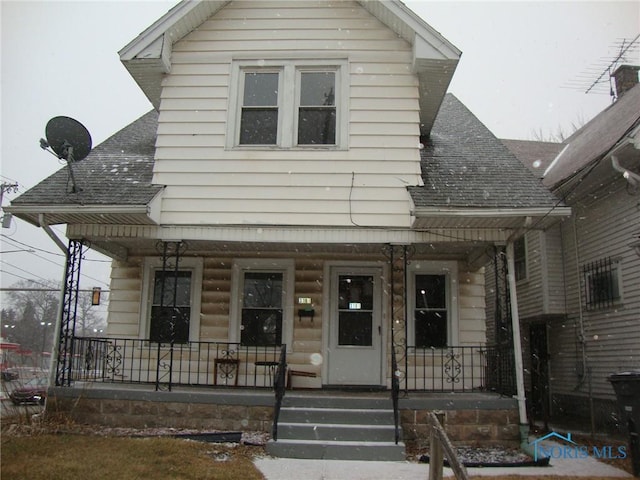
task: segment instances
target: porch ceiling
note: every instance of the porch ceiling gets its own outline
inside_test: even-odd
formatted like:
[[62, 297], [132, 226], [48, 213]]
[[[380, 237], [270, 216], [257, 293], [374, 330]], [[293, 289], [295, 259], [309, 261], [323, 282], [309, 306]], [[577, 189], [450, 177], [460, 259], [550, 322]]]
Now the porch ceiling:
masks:
[[[254, 253], [258, 256], [272, 255], [276, 256], [289, 255], [301, 256], [308, 255], [330, 255], [336, 258], [343, 256], [365, 255], [373, 257], [380, 257], [386, 244], [411, 245], [415, 252], [422, 256], [465, 260], [470, 264], [477, 265], [489, 246], [503, 242], [509, 232], [494, 232], [493, 238], [490, 231], [473, 231], [459, 232], [444, 230], [425, 232], [409, 232], [404, 236], [396, 236], [396, 241], [392, 241], [380, 232], [359, 232], [364, 235], [359, 241], [354, 236], [351, 241], [323, 240], [323, 236], [319, 231], [309, 235], [315, 239], [311, 241], [281, 241], [239, 240], [240, 235], [236, 234], [236, 240], [225, 239], [222, 231], [218, 238], [197, 238], [194, 232], [179, 234], [175, 231], [173, 236], [158, 234], [158, 229], [144, 226], [114, 229], [105, 225], [84, 226], [70, 225], [67, 231], [68, 238], [83, 239], [89, 241], [92, 248], [113, 258], [124, 260], [131, 255], [152, 256], [160, 254], [156, 245], [163, 239], [170, 242], [180, 240], [187, 243], [186, 256], [203, 256], [218, 253], [227, 255], [237, 253]], [[263, 228], [255, 229], [256, 236], [265, 233]], [[145, 236], [145, 232], [155, 231], [156, 235]], [[247, 229], [245, 237], [250, 238], [251, 229]]]

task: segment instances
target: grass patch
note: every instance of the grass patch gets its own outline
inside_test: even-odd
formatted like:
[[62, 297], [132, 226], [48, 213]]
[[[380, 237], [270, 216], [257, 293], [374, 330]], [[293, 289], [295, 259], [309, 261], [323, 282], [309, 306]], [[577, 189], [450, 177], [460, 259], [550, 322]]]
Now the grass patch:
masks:
[[169, 438], [157, 438], [99, 437], [79, 435], [46, 435], [10, 437], [2, 439], [2, 460], [0, 468], [0, 477], [15, 480], [65, 480], [72, 479], [95, 480], [107, 478], [116, 478], [120, 480], [148, 479], [161, 480], [178, 478], [188, 480], [225, 480], [230, 479], [263, 480], [263, 476], [255, 467], [252, 461], [254, 454], [250, 447], [213, 444]]

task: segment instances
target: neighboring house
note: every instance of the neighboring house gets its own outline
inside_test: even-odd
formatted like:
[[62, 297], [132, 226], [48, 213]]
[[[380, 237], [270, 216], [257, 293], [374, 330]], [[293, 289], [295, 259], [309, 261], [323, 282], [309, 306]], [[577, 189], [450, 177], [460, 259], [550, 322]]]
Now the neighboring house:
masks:
[[[616, 73], [618, 99], [561, 144], [505, 140], [504, 144], [530, 168], [544, 184], [572, 208], [572, 217], [546, 230], [528, 232], [516, 242], [516, 252], [521, 252], [520, 269], [516, 268], [518, 305], [525, 347], [524, 353], [531, 413], [537, 418], [576, 416], [583, 419], [585, 427], [600, 428], [618, 423], [614, 392], [607, 378], [610, 374], [640, 368], [640, 90], [637, 67], [622, 66]], [[620, 75], [626, 76], [625, 88], [620, 87]]]
[[395, 376], [406, 391], [485, 391], [497, 383], [490, 359], [493, 341], [486, 336], [484, 270], [485, 251], [507, 243], [527, 224], [543, 230], [569, 213], [457, 98], [445, 94], [461, 53], [400, 1], [288, 2], [195, 2], [180, 3], [120, 51], [121, 60], [155, 108], [98, 146], [85, 159], [72, 165], [79, 190], [70, 192], [66, 167], [13, 201], [9, 212], [36, 225], [67, 224], [69, 286], [80, 265], [82, 249], [88, 246], [113, 258], [106, 339], [73, 338], [73, 293], [67, 292], [62, 322], [56, 380], [61, 387], [82, 379], [156, 384], [158, 388], [175, 385], [271, 386], [283, 344], [293, 387], [389, 389]]

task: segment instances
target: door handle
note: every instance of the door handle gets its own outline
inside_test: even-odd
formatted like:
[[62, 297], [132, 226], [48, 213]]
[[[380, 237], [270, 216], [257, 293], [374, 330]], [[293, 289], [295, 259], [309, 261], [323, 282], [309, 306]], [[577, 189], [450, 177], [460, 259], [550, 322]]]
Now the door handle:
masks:
[[380, 337], [381, 335], [381, 326], [378, 326], [378, 330]]

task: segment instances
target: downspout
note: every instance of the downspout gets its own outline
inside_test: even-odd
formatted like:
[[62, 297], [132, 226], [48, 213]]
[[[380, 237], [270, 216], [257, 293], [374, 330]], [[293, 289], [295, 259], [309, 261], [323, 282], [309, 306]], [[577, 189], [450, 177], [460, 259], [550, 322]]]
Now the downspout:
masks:
[[577, 238], [577, 223], [578, 215], [576, 214], [573, 218], [572, 224], [576, 267], [576, 276], [578, 288], [578, 303], [579, 341], [581, 349], [582, 371], [578, 386], [575, 389], [579, 389], [584, 383], [586, 376], [588, 381], [588, 397], [591, 433], [592, 437], [595, 432], [595, 421], [591, 379], [591, 368], [588, 364], [587, 359], [585, 330], [584, 325], [584, 318], [583, 305], [582, 290], [580, 285], [581, 281], [579, 245]]
[[[64, 296], [67, 270], [68, 254], [68, 249], [46, 222], [45, 215], [41, 213], [38, 220], [41, 227], [63, 252], [65, 257], [65, 267], [62, 275], [61, 288], [58, 308], [56, 314], [56, 320], [54, 330], [54, 341], [52, 345], [49, 373], [49, 387], [55, 386], [57, 369], [55, 367], [58, 361], [60, 332], [62, 324], [62, 314], [64, 306]], [[46, 399], [45, 401], [45, 415], [46, 413]]]
[[524, 378], [522, 349], [516, 289], [514, 251], [513, 237], [507, 241], [506, 249], [509, 290], [511, 308], [512, 328], [517, 396], [519, 417], [520, 437], [520, 446], [523, 451], [534, 457], [536, 456], [534, 450], [528, 441], [529, 427], [526, 409], [526, 398], [524, 384]]

